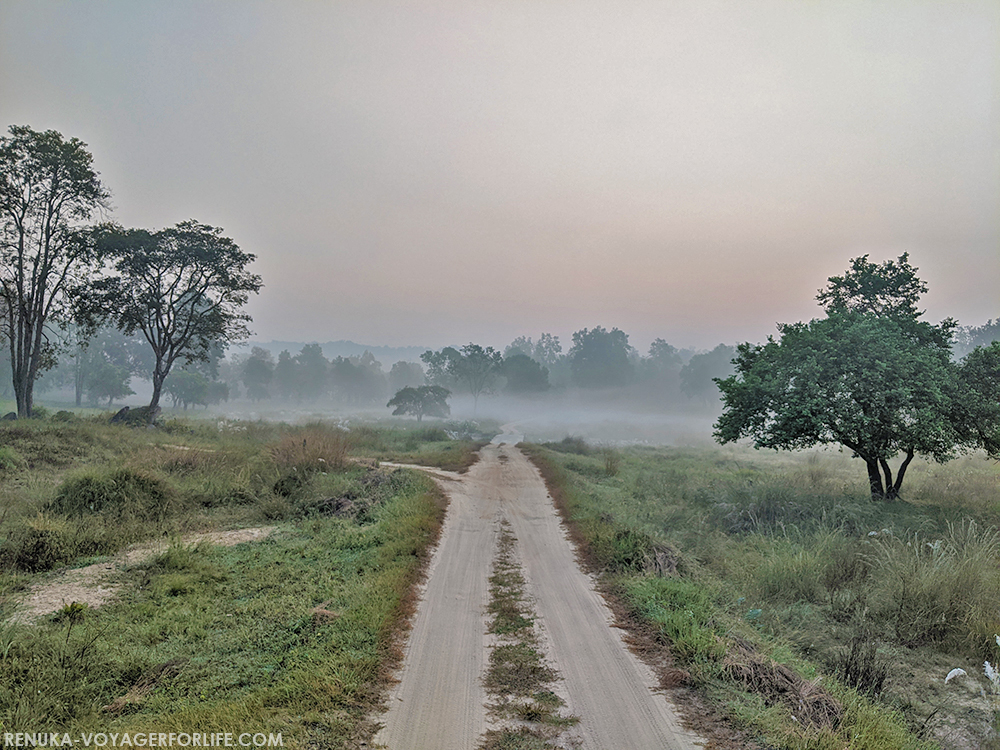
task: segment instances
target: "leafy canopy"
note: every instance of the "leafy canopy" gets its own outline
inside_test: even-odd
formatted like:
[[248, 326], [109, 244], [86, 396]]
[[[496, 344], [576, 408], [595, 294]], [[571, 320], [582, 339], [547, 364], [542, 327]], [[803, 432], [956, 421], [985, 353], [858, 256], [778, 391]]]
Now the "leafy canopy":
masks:
[[157, 405], [163, 382], [177, 360], [190, 363], [208, 360], [217, 343], [245, 339], [249, 333], [247, 325], [251, 318], [241, 310], [251, 295], [262, 287], [261, 277], [246, 270], [256, 257], [243, 251], [218, 228], [190, 220], [158, 232], [109, 226], [101, 227], [97, 242], [116, 273], [98, 283], [101, 293], [99, 308], [127, 335], [139, 330], [152, 348], [154, 356], [152, 411]]
[[[717, 380], [725, 409], [715, 426], [715, 438], [722, 443], [750, 437], [757, 448], [796, 449], [822, 444], [840, 444], [865, 461], [873, 497], [891, 499], [898, 496], [906, 469], [915, 454], [924, 454], [944, 462], [961, 450], [984, 445], [991, 419], [970, 395], [963, 368], [952, 361], [950, 340], [955, 324], [949, 319], [936, 326], [920, 320], [917, 302], [925, 286], [903, 254], [898, 261], [872, 265], [865, 256], [855, 259], [846, 275], [833, 277], [817, 298], [826, 308], [827, 318], [779, 326], [780, 337], [759, 345], [745, 343], [738, 346], [733, 376]], [[895, 479], [888, 461], [901, 453], [904, 457]], [[971, 426], [977, 416], [982, 423], [977, 430]]]
[[501, 353], [491, 346], [484, 347], [473, 342], [459, 348], [447, 347], [438, 352], [428, 351], [421, 355], [421, 359], [427, 366], [427, 378], [431, 383], [442, 387], [459, 384], [465, 387], [472, 396], [477, 406], [479, 397], [482, 393], [491, 391], [501, 371], [503, 360]]
[[849, 270], [842, 276], [829, 277], [829, 285], [818, 293], [817, 298], [828, 314], [843, 312], [859, 312], [884, 317], [915, 320], [923, 314], [916, 308], [920, 296], [927, 291], [927, 285], [915, 275], [917, 270], [909, 262], [908, 253], [904, 253], [895, 261], [889, 260], [879, 264], [871, 263], [866, 255], [853, 259]]
[[25, 126], [10, 126], [9, 135], [0, 139], [0, 310], [3, 320], [3, 334], [9, 347], [12, 370], [12, 383], [20, 416], [31, 416], [34, 383], [41, 372], [55, 365], [61, 337], [57, 327], [65, 326], [74, 315], [74, 300], [86, 296], [87, 283], [96, 261], [90, 245], [81, 239], [81, 227], [96, 212], [107, 207], [109, 195], [93, 167], [93, 159], [83, 142], [75, 138], [67, 140], [55, 130], [40, 132]]
[[400, 389], [387, 404], [387, 408], [394, 408], [393, 416], [412, 415], [417, 417], [417, 422], [421, 421], [423, 416], [447, 417], [450, 413], [450, 408], [446, 399], [451, 395], [449, 391], [443, 387], [431, 385], [415, 387], [408, 386]]
[[600, 326], [590, 329], [583, 329], [572, 334], [573, 344], [567, 355], [575, 384], [584, 387], [611, 387], [624, 386], [633, 380], [634, 368], [631, 360], [634, 350], [629, 344], [628, 335], [616, 327], [609, 331]]

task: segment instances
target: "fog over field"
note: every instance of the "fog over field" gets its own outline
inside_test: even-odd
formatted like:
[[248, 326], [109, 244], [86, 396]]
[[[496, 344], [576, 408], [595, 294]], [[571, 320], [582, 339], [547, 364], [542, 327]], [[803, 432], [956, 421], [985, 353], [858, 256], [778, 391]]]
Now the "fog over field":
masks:
[[0, 0], [0, 728], [18, 744], [203, 744], [210, 738], [296, 748], [798, 748], [864, 750], [1000, 748], [1000, 47], [998, 0], [169, 0]]
[[248, 305], [257, 341], [350, 341], [437, 349], [470, 341], [502, 347], [517, 336], [549, 331], [567, 342], [582, 327], [620, 327], [642, 353], [659, 336], [681, 349], [764, 339], [778, 322], [815, 318], [815, 289], [862, 253], [880, 261], [907, 251], [928, 284], [927, 318], [979, 325], [998, 313], [1000, 216], [1000, 6], [990, 0], [941, 3], [663, 3], [241, 2], [103, 3], [8, 0], [0, 8], [3, 120], [86, 141], [113, 200], [109, 217], [127, 227], [166, 228], [190, 217], [220, 227], [250, 254], [266, 286]]

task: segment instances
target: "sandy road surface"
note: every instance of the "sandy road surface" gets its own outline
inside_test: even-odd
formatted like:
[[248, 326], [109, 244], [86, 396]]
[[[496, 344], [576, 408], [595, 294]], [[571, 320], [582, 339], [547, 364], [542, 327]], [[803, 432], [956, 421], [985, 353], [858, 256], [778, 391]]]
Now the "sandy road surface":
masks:
[[391, 750], [473, 750], [486, 727], [486, 698], [481, 681], [487, 661], [485, 612], [491, 563], [496, 549], [499, 522], [506, 518], [515, 534], [528, 589], [545, 632], [548, 659], [560, 673], [567, 700], [567, 712], [581, 718], [572, 734], [582, 739], [582, 748], [593, 750], [690, 750], [701, 747], [704, 741], [682, 727], [672, 705], [657, 691], [654, 673], [627, 649], [605, 603], [580, 568], [539, 473], [513, 445], [495, 443], [481, 451], [481, 459], [465, 476], [432, 471], [451, 498], [440, 544], [432, 561], [427, 582], [409, 639], [399, 683], [393, 692], [376, 742]]

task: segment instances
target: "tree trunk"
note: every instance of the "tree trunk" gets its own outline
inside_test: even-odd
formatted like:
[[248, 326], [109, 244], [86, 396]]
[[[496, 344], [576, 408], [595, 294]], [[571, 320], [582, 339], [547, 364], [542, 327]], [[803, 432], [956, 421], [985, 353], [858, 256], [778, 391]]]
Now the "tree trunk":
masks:
[[893, 491], [894, 486], [892, 472], [888, 462], [884, 459], [878, 459], [884, 475], [885, 480], [884, 484], [885, 490], [884, 500], [889, 501], [894, 500], [896, 496]]
[[75, 406], [79, 408], [82, 404], [82, 396], [84, 380], [84, 369], [82, 352], [78, 349], [75, 359], [74, 372]]
[[151, 416], [158, 407], [164, 381], [167, 373], [161, 371], [161, 363], [157, 362], [153, 370], [152, 385], [153, 385], [152, 396], [149, 406]]
[[885, 497], [885, 492], [880, 471], [878, 461], [874, 459], [865, 459], [870, 483], [871, 497], [873, 501], [878, 500], [883, 500]]
[[18, 418], [30, 418], [32, 414], [33, 398], [33, 387], [34, 383], [30, 376], [22, 373], [20, 377], [15, 373], [14, 382], [15, 397], [17, 408]]
[[911, 448], [906, 451], [906, 457], [901, 464], [898, 471], [895, 482], [890, 488], [887, 488], [887, 499], [893, 500], [898, 498], [900, 494], [900, 489], [907, 469], [914, 456], [914, 449]]
[[17, 330], [12, 334], [10, 349], [11, 354], [12, 382], [15, 398], [18, 418], [29, 418], [31, 414], [31, 384], [29, 376], [28, 359], [23, 340], [23, 331]]

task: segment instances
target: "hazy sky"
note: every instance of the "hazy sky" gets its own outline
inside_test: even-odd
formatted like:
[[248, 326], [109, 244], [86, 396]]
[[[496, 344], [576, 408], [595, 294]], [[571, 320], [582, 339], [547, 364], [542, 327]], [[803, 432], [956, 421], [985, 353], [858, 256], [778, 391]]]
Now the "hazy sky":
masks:
[[158, 229], [191, 218], [221, 227], [257, 260], [266, 287], [250, 306], [257, 338], [438, 346], [473, 341], [501, 346], [520, 334], [557, 333], [566, 345], [572, 331], [597, 325], [623, 328], [641, 350], [659, 335], [678, 347], [763, 339], [780, 322], [816, 317], [815, 291], [863, 252], [880, 261], [907, 251], [929, 285], [928, 317], [977, 324], [1000, 314], [1000, 2], [827, 0], [772, 2], [651, 1], [341, 2], [188, 2], [1, 0], [0, 10], [0, 123], [55, 129], [88, 142], [122, 224]]

